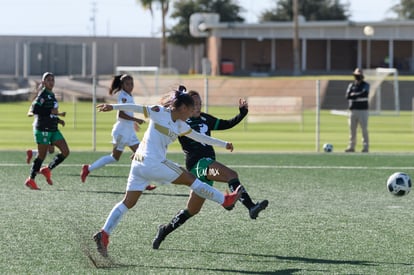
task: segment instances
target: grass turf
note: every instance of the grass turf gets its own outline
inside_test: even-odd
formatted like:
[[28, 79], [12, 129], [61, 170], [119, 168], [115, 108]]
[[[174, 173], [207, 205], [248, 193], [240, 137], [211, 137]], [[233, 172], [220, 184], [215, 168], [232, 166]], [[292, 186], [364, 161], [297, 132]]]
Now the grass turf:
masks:
[[[241, 123], [232, 129], [225, 131], [214, 131], [213, 136], [232, 142], [235, 147], [235, 152], [313, 152], [317, 151], [316, 134], [316, 119], [315, 112], [307, 109], [304, 113], [303, 131], [299, 123]], [[115, 118], [115, 112], [103, 113], [96, 113], [96, 131], [93, 133], [93, 105], [89, 102], [64, 102], [60, 104], [59, 110], [68, 112], [65, 118], [66, 126], [60, 128], [67, 141], [71, 151], [110, 151], [112, 147], [111, 142], [111, 131]], [[413, 117], [411, 112], [401, 112], [399, 116], [391, 115], [371, 116], [369, 120], [370, 146], [370, 152], [414, 152], [413, 131]], [[28, 118], [26, 114], [30, 102], [21, 102], [17, 103], [0, 103], [0, 123], [2, 127], [2, 137], [0, 141], [0, 150], [23, 150], [35, 146], [32, 131], [32, 118]], [[334, 152], [343, 152], [348, 142], [348, 133], [347, 118], [343, 116], [333, 115], [327, 110], [322, 110], [320, 118], [319, 149], [322, 150], [323, 143], [331, 143], [334, 147]], [[212, 107], [208, 109], [210, 113], [224, 119], [233, 117], [238, 111], [237, 107]], [[358, 128], [357, 145], [357, 150], [361, 150], [361, 133]], [[181, 151], [178, 143], [174, 143], [169, 149], [176, 152]], [[138, 135], [141, 138], [147, 126], [145, 123]], [[217, 151], [224, 151], [220, 147]]]
[[[390, 195], [385, 188], [386, 178], [395, 171], [413, 173], [412, 154], [340, 154], [292, 153], [262, 154], [254, 153], [238, 154], [226, 153], [218, 155], [218, 159], [238, 171], [240, 178], [254, 200], [269, 199], [269, 207], [259, 215], [258, 220], [251, 220], [246, 209], [239, 202], [233, 211], [226, 211], [213, 202], [207, 202], [200, 214], [192, 218], [163, 242], [159, 250], [153, 250], [151, 244], [158, 224], [168, 222], [178, 210], [185, 206], [189, 189], [182, 186], [160, 186], [154, 191], [146, 192], [135, 207], [127, 213], [112, 235], [109, 248], [110, 258], [105, 260], [98, 255], [91, 237], [103, 224], [113, 205], [122, 199], [129, 168], [128, 156], [123, 156], [120, 162], [92, 172], [84, 185], [79, 180], [80, 164], [92, 162], [105, 153], [73, 152], [67, 160], [53, 171], [54, 185], [49, 187], [41, 174], [36, 179], [42, 191], [32, 191], [22, 185], [31, 167], [25, 163], [24, 150], [3, 152], [0, 156], [1, 196], [1, 208], [0, 271], [5, 274], [236, 274], [410, 274], [414, 268], [412, 224], [414, 217], [412, 194], [399, 198]], [[169, 154], [170, 159], [182, 163], [183, 154]], [[226, 184], [216, 183], [217, 188], [224, 191]]]
[[[111, 237], [110, 259], [103, 259], [97, 254], [91, 237], [103, 224], [113, 205], [122, 199], [129, 168], [129, 154], [125, 153], [120, 162], [92, 173], [85, 184], [80, 183], [79, 174], [82, 163], [90, 163], [111, 150], [110, 133], [115, 116], [114, 112], [97, 114], [96, 147], [92, 143], [92, 105], [88, 103], [60, 103], [60, 111], [67, 111], [66, 126], [61, 129], [72, 151], [70, 157], [53, 172], [54, 186], [48, 186], [41, 174], [36, 179], [42, 191], [30, 191], [22, 185], [31, 167], [25, 163], [24, 151], [34, 146], [31, 128], [32, 119], [25, 116], [29, 103], [1, 103], [0, 114], [2, 132], [0, 162], [2, 214], [0, 228], [2, 235], [0, 242], [1, 272], [8, 274], [137, 274], [341, 274], [410, 274], [414, 267], [411, 229], [413, 217], [412, 194], [402, 198], [392, 197], [385, 189], [385, 178], [399, 169], [413, 174], [412, 162], [414, 146], [412, 139], [412, 113], [403, 111], [399, 116], [370, 116], [371, 154], [339, 154], [346, 146], [348, 131], [346, 117], [330, 115], [328, 111], [321, 112], [321, 144], [328, 142], [334, 144], [334, 154], [315, 154], [315, 112], [305, 111], [303, 132], [298, 124], [241, 124], [229, 131], [215, 132], [214, 136], [234, 142], [236, 153], [226, 153], [220, 148], [219, 160], [238, 171], [241, 179], [254, 200], [269, 199], [269, 207], [254, 221], [250, 220], [246, 209], [240, 204], [229, 213], [210, 201], [206, 203], [201, 213], [187, 222], [184, 226], [169, 236], [158, 251], [152, 250], [151, 245], [158, 224], [170, 221], [173, 215], [186, 204], [189, 188], [178, 186], [163, 186], [144, 195], [135, 208], [128, 212]], [[222, 118], [232, 117], [238, 109], [211, 107], [210, 112]], [[182, 152], [169, 154], [173, 160], [183, 163]], [[177, 142], [171, 146], [171, 151], [180, 152]], [[224, 191], [225, 185], [217, 182], [216, 187]], [[278, 152], [264, 154], [256, 152]], [[145, 126], [138, 135], [142, 136]]]

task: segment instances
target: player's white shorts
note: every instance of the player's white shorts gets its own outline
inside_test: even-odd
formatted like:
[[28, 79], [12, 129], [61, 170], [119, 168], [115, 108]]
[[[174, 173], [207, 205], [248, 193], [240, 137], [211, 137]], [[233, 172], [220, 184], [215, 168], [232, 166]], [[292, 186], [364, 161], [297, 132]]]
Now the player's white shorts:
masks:
[[178, 178], [184, 171], [179, 165], [171, 161], [167, 160], [159, 161], [155, 162], [147, 160], [143, 161], [138, 161], [134, 159], [132, 162], [128, 179], [126, 191], [141, 191], [145, 190], [146, 186], [150, 184], [151, 181], [157, 182], [161, 184], [169, 184]]
[[112, 132], [112, 143], [117, 147], [115, 148], [119, 151], [123, 151], [126, 146], [131, 146], [136, 145], [140, 143], [139, 139], [138, 139], [134, 130], [130, 125], [123, 125], [118, 122], [114, 125]]

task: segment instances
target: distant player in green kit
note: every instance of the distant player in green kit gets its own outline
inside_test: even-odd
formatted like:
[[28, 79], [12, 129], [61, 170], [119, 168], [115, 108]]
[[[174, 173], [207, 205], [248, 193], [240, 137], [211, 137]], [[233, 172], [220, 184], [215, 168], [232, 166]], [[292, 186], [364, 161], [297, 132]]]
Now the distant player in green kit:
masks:
[[[42, 82], [43, 88], [32, 103], [31, 111], [36, 117], [34, 129], [34, 135], [37, 146], [38, 154], [31, 167], [30, 176], [26, 179], [25, 184], [28, 188], [35, 190], [40, 190], [35, 181], [36, 173], [40, 173], [44, 175], [49, 185], [53, 184], [51, 177], [51, 171], [66, 159], [70, 152], [65, 139], [58, 128], [58, 123], [65, 124], [58, 118], [59, 112], [58, 107], [58, 103], [53, 92], [55, 81], [54, 75], [50, 72], [45, 72], [42, 77]], [[56, 146], [60, 151], [47, 166], [41, 168], [41, 167], [50, 147], [51, 146]]]

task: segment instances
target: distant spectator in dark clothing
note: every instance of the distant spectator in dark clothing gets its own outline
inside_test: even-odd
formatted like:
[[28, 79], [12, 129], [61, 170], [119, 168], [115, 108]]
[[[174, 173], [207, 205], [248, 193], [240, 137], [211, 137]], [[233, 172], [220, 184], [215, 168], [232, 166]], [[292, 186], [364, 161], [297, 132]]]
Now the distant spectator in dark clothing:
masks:
[[356, 139], [357, 127], [359, 123], [362, 131], [362, 144], [363, 142], [362, 152], [368, 153], [369, 149], [368, 122], [369, 110], [369, 91], [370, 85], [364, 81], [364, 76], [362, 71], [360, 68], [356, 68], [353, 73], [355, 80], [351, 83], [349, 85], [346, 92], [346, 97], [349, 102], [349, 117], [348, 121], [350, 134], [348, 147], [346, 148], [345, 152], [355, 152]]

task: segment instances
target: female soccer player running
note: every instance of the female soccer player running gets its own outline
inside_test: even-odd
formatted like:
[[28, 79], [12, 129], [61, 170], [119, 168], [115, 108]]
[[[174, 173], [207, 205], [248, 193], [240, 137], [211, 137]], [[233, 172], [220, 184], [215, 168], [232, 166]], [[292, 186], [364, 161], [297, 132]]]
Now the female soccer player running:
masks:
[[232, 151], [233, 147], [232, 143], [227, 142], [202, 135], [191, 129], [184, 121], [192, 115], [194, 108], [194, 103], [193, 98], [184, 91], [184, 89], [180, 89], [171, 93], [168, 108], [160, 105], [148, 106], [129, 104], [101, 104], [96, 107], [101, 111], [122, 110], [143, 113], [145, 117], [150, 119], [149, 125], [131, 163], [131, 167], [127, 183], [126, 193], [123, 200], [114, 206], [101, 230], [93, 236], [97, 245], [97, 249], [100, 254], [105, 257], [107, 256], [107, 249], [109, 242], [109, 236], [120, 221], [124, 214], [135, 205], [148, 184], [153, 181], [163, 184], [171, 183], [176, 184], [187, 185], [197, 194], [201, 197], [207, 199], [212, 200], [220, 204], [225, 208], [232, 208], [241, 195], [241, 189], [240, 187], [230, 194], [223, 194], [216, 189], [198, 180], [195, 176], [176, 164], [166, 159], [167, 149], [168, 145], [177, 139], [178, 136], [185, 135], [199, 142], [220, 146]]
[[[215, 152], [212, 146], [192, 140], [182, 135], [179, 140], [186, 157], [186, 169], [202, 181], [212, 186], [214, 181], [227, 182], [230, 190], [234, 190], [240, 186], [242, 191], [240, 201], [248, 210], [251, 219], [256, 219], [259, 213], [268, 206], [268, 200], [264, 200], [258, 203], [254, 203], [245, 189], [240, 182], [237, 172], [215, 160], [216, 158]], [[205, 135], [210, 136], [212, 130], [225, 130], [233, 127], [239, 123], [248, 114], [248, 103], [243, 99], [239, 99], [239, 114], [231, 119], [227, 120], [220, 119], [208, 114], [201, 112], [201, 98], [198, 92], [194, 91], [189, 91], [189, 95], [191, 95], [195, 103], [195, 107], [193, 115], [186, 121], [193, 130]], [[160, 225], [156, 236], [153, 242], [153, 248], [158, 249], [161, 243], [165, 238], [169, 234], [183, 224], [190, 218], [199, 213], [205, 201], [205, 199], [191, 191], [186, 208], [179, 211], [172, 219], [170, 223]]]
[[[53, 169], [65, 160], [70, 153], [67, 143], [58, 128], [58, 123], [65, 124], [59, 121], [58, 114], [60, 114], [58, 110], [58, 103], [53, 92], [55, 81], [54, 75], [50, 72], [45, 72], [42, 77], [42, 81], [43, 89], [41, 90], [32, 104], [32, 113], [37, 116], [35, 123], [34, 135], [37, 146], [38, 154], [36, 158], [33, 162], [29, 178], [26, 178], [25, 185], [31, 189], [40, 190], [35, 181], [36, 176], [39, 172], [45, 176], [49, 185], [53, 184], [51, 177], [51, 170]], [[55, 156], [48, 166], [41, 168], [43, 162], [50, 146], [57, 146], [61, 152]]]
[[[128, 146], [132, 152], [135, 152], [140, 142], [136, 135], [135, 131], [139, 128], [138, 124], [144, 123], [145, 121], [139, 118], [135, 118], [133, 112], [129, 111], [130, 112], [119, 110], [117, 114], [117, 120], [112, 129], [112, 137], [113, 149], [111, 154], [103, 156], [90, 165], [84, 164], [82, 167], [80, 175], [81, 181], [84, 182], [89, 174], [91, 172], [106, 165], [119, 161], [125, 147]], [[135, 104], [132, 94], [134, 84], [133, 77], [127, 74], [123, 74], [114, 76], [108, 93], [111, 95], [118, 93], [118, 97], [117, 104]], [[146, 190], [152, 190], [156, 187], [152, 185], [148, 185]]]
[[[32, 159], [33, 158], [37, 158], [38, 152], [37, 148], [35, 149], [28, 149], [26, 152], [26, 161], [29, 165]], [[33, 132], [36, 132], [37, 117], [38, 116], [33, 113], [33, 105], [31, 105], [27, 113], [28, 118], [29, 117], [33, 117], [34, 118], [33, 123]], [[34, 100], [44, 88], [43, 82], [39, 82], [35, 81], [35, 86], [34, 93], [37, 95], [32, 99]], [[49, 145], [49, 146], [47, 153], [52, 155], [55, 151], [55, 147], [53, 145]], [[63, 126], [65, 126], [65, 122], [57, 117], [58, 123], [62, 125]], [[58, 116], [66, 117], [66, 112], [61, 112], [56, 114]]]

